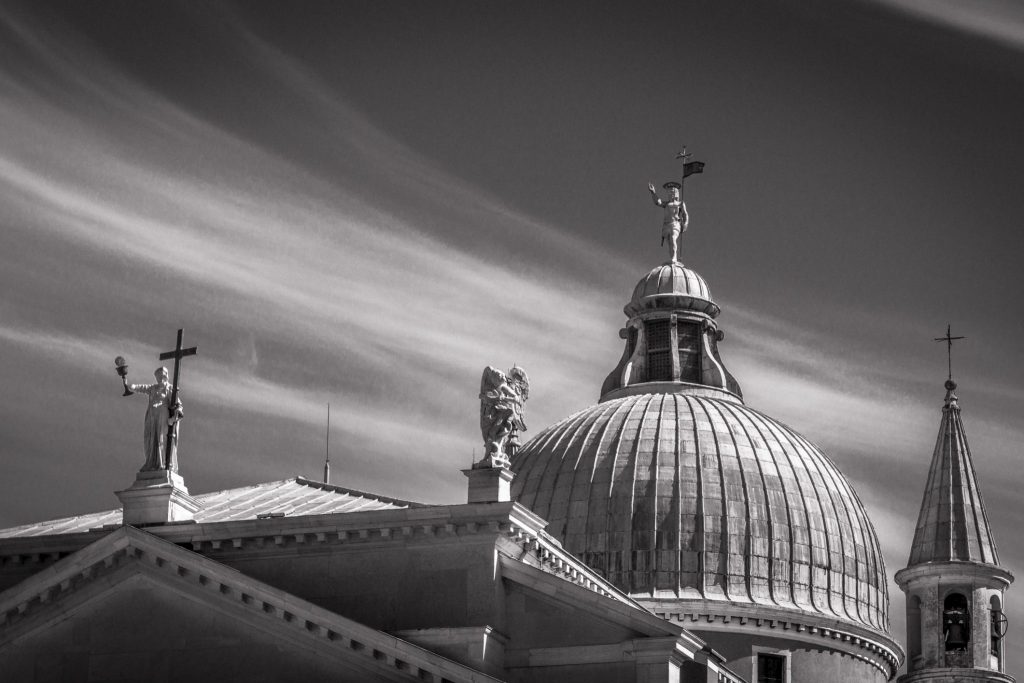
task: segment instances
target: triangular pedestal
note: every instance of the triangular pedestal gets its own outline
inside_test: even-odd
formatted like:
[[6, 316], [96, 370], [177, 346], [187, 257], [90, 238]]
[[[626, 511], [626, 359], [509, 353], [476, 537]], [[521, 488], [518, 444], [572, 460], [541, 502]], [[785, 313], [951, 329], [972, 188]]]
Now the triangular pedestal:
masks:
[[137, 526], [192, 521], [194, 515], [202, 506], [190, 496], [181, 476], [169, 470], [155, 470], [153, 471], [140, 471], [131, 487], [116, 493], [123, 506], [123, 524]]

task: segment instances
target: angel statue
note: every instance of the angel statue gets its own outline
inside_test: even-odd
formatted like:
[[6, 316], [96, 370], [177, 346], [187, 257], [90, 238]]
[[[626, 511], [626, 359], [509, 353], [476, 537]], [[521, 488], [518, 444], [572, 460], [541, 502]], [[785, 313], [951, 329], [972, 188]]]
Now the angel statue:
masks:
[[474, 467], [508, 467], [511, 458], [519, 448], [518, 433], [527, 429], [523, 416], [524, 404], [529, 394], [529, 382], [525, 370], [515, 365], [506, 374], [490, 365], [483, 372], [479, 397], [481, 401], [481, 429], [484, 441], [484, 457]]

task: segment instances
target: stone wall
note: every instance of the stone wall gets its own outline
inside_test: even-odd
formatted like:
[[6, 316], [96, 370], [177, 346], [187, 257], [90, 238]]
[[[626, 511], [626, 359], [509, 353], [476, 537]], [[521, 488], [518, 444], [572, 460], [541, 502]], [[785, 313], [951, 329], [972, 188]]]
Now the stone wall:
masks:
[[771, 638], [759, 637], [755, 642], [750, 636], [717, 632], [702, 632], [695, 629], [694, 633], [708, 641], [709, 645], [725, 656], [729, 668], [752, 683], [756, 683], [755, 670], [757, 652], [788, 654], [790, 669], [790, 680], [796, 683], [815, 683], [829, 681], [855, 681], [859, 683], [886, 683], [887, 678], [878, 668], [860, 659], [831, 650], [811, 648], [805, 643], [781, 638]]

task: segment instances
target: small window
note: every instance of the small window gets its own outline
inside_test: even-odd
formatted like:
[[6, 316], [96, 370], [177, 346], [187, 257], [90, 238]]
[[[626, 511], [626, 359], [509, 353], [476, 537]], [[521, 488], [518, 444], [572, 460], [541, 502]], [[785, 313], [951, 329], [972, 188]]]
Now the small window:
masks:
[[701, 350], [700, 345], [702, 336], [698, 324], [679, 321], [677, 325], [678, 346], [680, 367], [680, 379], [689, 382], [700, 382], [701, 366], [700, 360], [701, 356]]
[[668, 348], [670, 345], [671, 334], [670, 327], [670, 321], [666, 319], [664, 320], [655, 320], [646, 322], [648, 347], [657, 349]]
[[758, 653], [757, 658], [757, 683], [787, 683], [786, 672], [786, 657], [782, 655]]
[[670, 320], [654, 320], [646, 322], [647, 350], [647, 381], [668, 381], [672, 379], [671, 340]]

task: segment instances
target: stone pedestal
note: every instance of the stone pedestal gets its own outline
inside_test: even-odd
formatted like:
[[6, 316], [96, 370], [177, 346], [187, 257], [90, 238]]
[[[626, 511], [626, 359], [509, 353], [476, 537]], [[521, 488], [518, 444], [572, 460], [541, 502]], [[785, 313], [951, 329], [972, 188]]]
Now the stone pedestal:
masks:
[[123, 506], [123, 524], [138, 526], [176, 522], [185, 522], [193, 520], [194, 513], [201, 508], [200, 503], [190, 496], [181, 476], [169, 470], [157, 470], [153, 471], [140, 471], [131, 487], [116, 493]]
[[510, 484], [516, 475], [508, 469], [503, 467], [475, 467], [471, 469], [461, 470], [469, 478], [468, 497], [468, 503], [501, 502], [511, 501]]

